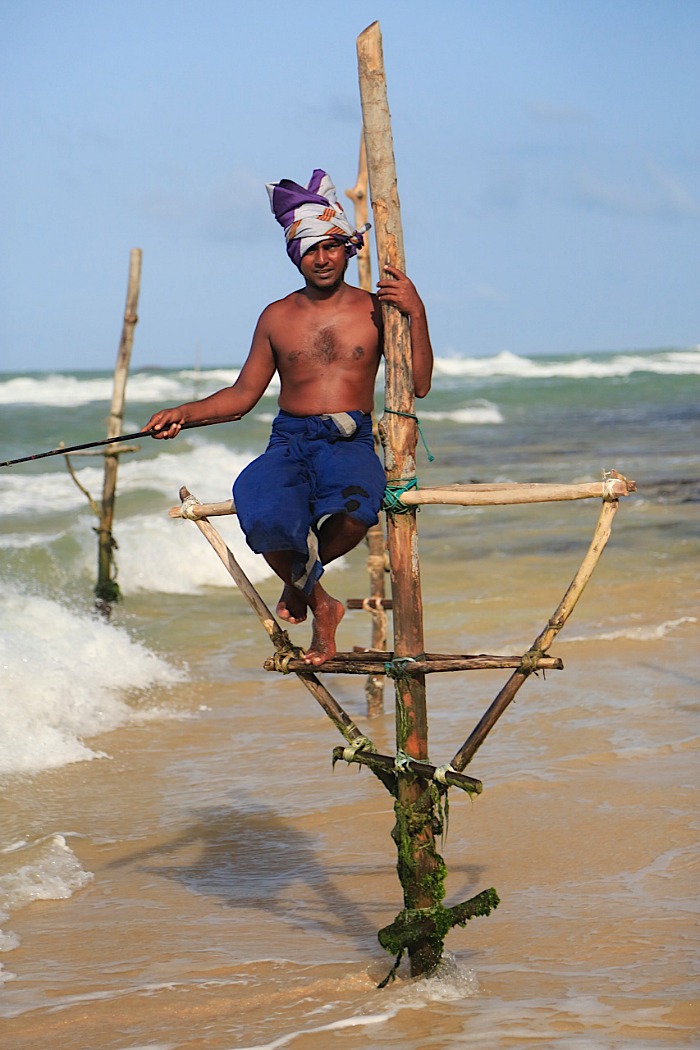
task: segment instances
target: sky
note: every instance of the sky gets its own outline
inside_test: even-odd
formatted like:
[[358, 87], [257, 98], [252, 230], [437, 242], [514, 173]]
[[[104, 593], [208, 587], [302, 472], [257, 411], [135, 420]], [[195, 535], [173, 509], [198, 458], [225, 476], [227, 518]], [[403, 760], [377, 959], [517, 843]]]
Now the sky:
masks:
[[304, 183], [316, 166], [328, 170], [351, 214], [344, 190], [355, 184], [361, 129], [355, 38], [375, 19], [381, 26], [406, 254], [406, 266], [426, 305], [435, 352], [442, 356], [585, 354], [599, 351], [694, 346], [700, 341], [698, 254], [700, 227], [700, 2], [693, 0], [354, 0], [350, 3], [211, 0], [0, 0], [0, 371], [113, 368], [121, 332], [130, 250], [143, 249], [143, 271], [132, 367], [241, 364], [259, 314], [266, 305], [302, 285], [269, 208], [265, 184], [285, 177]]

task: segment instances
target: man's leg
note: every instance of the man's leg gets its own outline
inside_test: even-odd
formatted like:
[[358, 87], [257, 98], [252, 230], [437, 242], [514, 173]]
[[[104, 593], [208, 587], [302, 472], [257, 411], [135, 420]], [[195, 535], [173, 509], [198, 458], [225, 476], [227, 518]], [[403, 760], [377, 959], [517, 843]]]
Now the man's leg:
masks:
[[334, 514], [325, 521], [319, 531], [319, 556], [323, 565], [330, 563], [356, 547], [366, 535], [367, 526], [346, 514]]
[[[330, 563], [355, 548], [364, 537], [367, 531], [367, 526], [345, 514], [334, 514], [326, 520], [319, 531], [319, 557], [323, 565]], [[291, 573], [291, 563], [293, 556], [290, 552], [274, 552], [273, 558], [283, 571], [278, 571], [267, 556], [268, 563], [285, 582], [285, 586], [276, 608], [279, 617], [289, 623], [298, 624], [306, 620], [308, 602], [304, 593], [290, 582], [286, 582]]]
[[[292, 584], [292, 570], [295, 559], [294, 552], [282, 551], [280, 552], [269, 552], [264, 555], [267, 562], [273, 570], [286, 584], [278, 609], [285, 602], [288, 612], [292, 598], [286, 599], [284, 595], [298, 596], [313, 612], [313, 625], [311, 645], [304, 658], [306, 663], [312, 666], [320, 666], [336, 654], [335, 635], [337, 627], [344, 615], [344, 608], [342, 604], [327, 593], [318, 581], [307, 596]], [[290, 622], [302, 622], [289, 616], [285, 618]]]

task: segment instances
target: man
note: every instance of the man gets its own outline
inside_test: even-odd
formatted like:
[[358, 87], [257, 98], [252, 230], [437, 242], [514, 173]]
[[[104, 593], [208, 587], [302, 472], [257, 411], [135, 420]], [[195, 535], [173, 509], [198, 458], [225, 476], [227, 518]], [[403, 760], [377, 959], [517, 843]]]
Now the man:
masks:
[[348, 261], [362, 245], [362, 232], [354, 231], [338, 203], [332, 181], [318, 168], [305, 188], [288, 180], [267, 186], [274, 214], [285, 230], [288, 254], [304, 278], [305, 286], [267, 307], [259, 317], [248, 356], [235, 384], [200, 400], [155, 413], [144, 428], [159, 438], [175, 438], [184, 423], [238, 420], [257, 404], [277, 370], [281, 384], [279, 409], [266, 452], [241, 472], [233, 488], [236, 511], [250, 547], [263, 556], [285, 585], [276, 609], [280, 618], [294, 625], [303, 621], [311, 608], [313, 623], [311, 646], [303, 659], [316, 668], [336, 654], [335, 633], [344, 613], [343, 606], [320, 586], [324, 566], [354, 548], [377, 520], [385, 485], [385, 473], [374, 450], [371, 421], [375, 381], [382, 352], [382, 321], [379, 303], [391, 304], [409, 318], [415, 392], [421, 398], [430, 390], [433, 358], [424, 306], [412, 282], [397, 268], [386, 266], [388, 277], [379, 281], [376, 297], [344, 282]]

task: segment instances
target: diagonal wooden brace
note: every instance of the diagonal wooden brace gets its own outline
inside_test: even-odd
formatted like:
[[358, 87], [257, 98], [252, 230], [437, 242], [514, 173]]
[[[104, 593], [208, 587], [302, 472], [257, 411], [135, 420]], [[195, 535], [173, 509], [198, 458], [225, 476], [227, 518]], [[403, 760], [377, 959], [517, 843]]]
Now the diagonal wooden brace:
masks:
[[537, 661], [547, 650], [570, 616], [595, 568], [610, 537], [614, 517], [618, 507], [618, 500], [611, 498], [603, 502], [590, 546], [578, 570], [557, 609], [522, 660], [521, 665], [513, 674], [499, 693], [469, 737], [455, 755], [451, 763], [453, 768], [460, 771], [465, 769], [498, 720], [512, 701], [520, 688], [535, 669]]
[[[182, 503], [182, 517], [189, 517], [188, 509], [192, 508], [191, 516], [220, 559], [257, 616], [278, 652], [299, 654], [292, 645], [288, 635], [279, 624], [245, 574], [221, 536], [206, 518], [200, 517], [196, 509], [201, 504], [184, 486], [179, 490]], [[295, 671], [298, 678], [314, 697], [349, 744], [367, 741], [367, 745], [373, 746], [331, 694], [312, 672]]]

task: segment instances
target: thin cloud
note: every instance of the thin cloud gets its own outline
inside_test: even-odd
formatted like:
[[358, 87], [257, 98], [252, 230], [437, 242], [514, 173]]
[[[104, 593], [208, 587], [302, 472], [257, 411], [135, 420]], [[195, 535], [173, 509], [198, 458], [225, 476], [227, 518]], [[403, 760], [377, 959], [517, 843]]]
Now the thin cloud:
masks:
[[591, 124], [591, 118], [589, 114], [582, 110], [562, 105], [545, 100], [532, 100], [526, 103], [526, 112], [539, 123], [562, 126], [579, 126]]
[[603, 211], [615, 216], [667, 220], [697, 218], [700, 213], [700, 207], [690, 191], [678, 177], [653, 163], [648, 163], [645, 167], [647, 178], [642, 184], [629, 181], [617, 182], [608, 181], [596, 173], [589, 172], [581, 173], [575, 178], [572, 189], [572, 196], [574, 203], [585, 208]]

